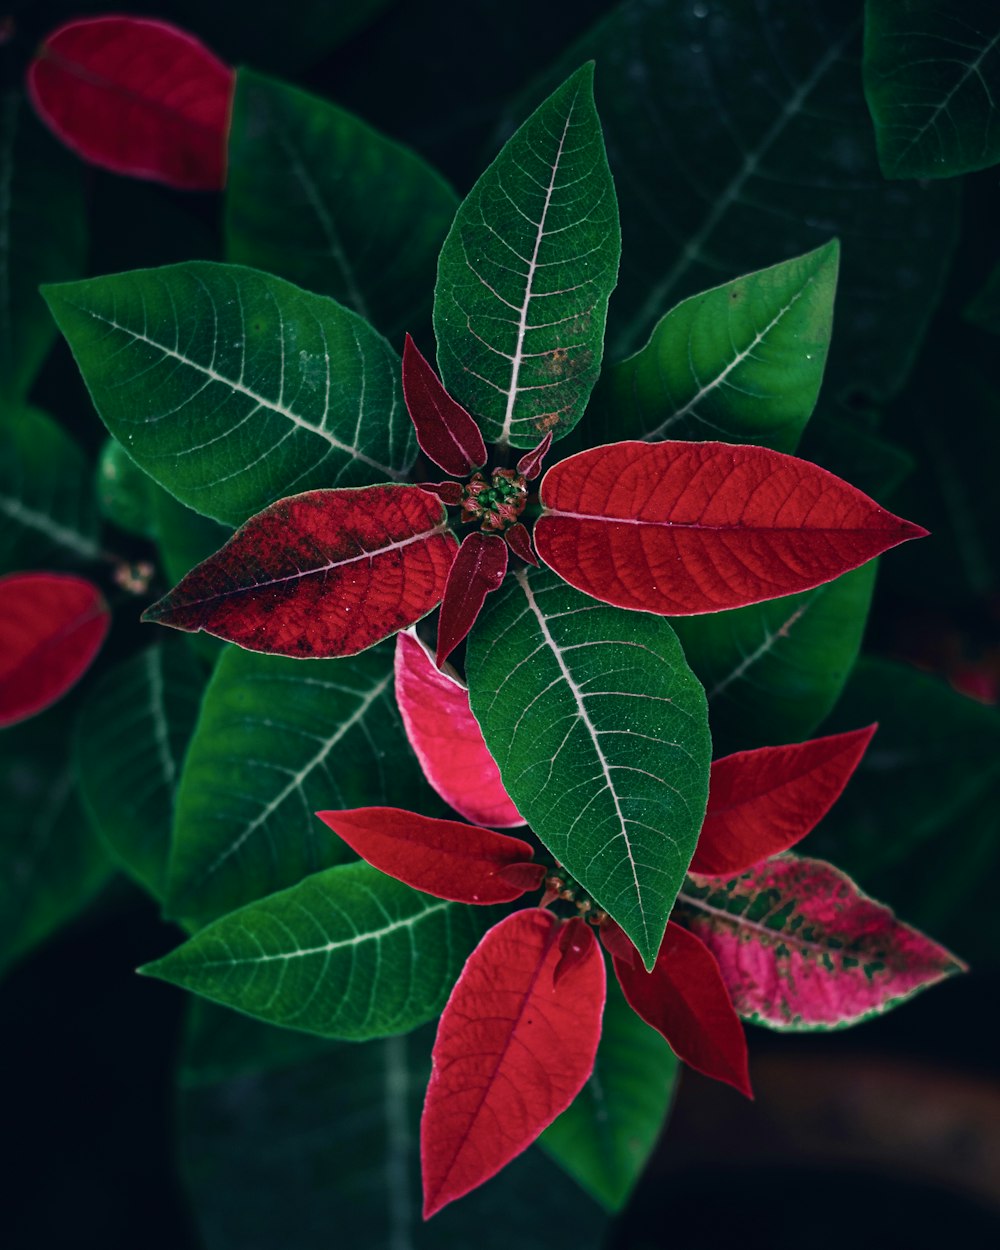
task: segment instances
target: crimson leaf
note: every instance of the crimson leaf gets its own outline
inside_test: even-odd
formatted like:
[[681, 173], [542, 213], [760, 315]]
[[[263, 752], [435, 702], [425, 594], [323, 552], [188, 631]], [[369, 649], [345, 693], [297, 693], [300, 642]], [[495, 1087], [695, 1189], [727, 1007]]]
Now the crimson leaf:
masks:
[[463, 477], [486, 464], [487, 454], [482, 435], [472, 416], [448, 394], [434, 370], [407, 333], [403, 355], [402, 380], [405, 400], [421, 449], [437, 465], [452, 476]]
[[440, 614], [436, 662], [440, 666], [452, 651], [469, 633], [488, 594], [501, 586], [507, 567], [508, 557], [507, 544], [497, 535], [489, 535], [474, 531], [465, 538], [449, 572]]

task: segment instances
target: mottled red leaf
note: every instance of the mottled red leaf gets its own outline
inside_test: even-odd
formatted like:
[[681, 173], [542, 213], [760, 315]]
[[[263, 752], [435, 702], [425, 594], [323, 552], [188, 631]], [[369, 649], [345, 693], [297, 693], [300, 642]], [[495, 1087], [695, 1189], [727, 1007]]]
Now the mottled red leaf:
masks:
[[849, 878], [825, 862], [788, 855], [764, 863], [737, 877], [717, 878], [692, 875], [678, 899], [674, 917], [703, 939], [716, 957], [737, 1012], [745, 1018], [779, 1029], [802, 1030], [846, 1025], [881, 1012], [964, 967], [953, 955], [914, 929], [898, 921], [889, 909], [865, 896]]
[[693, 872], [712, 875], [738, 874], [763, 860], [789, 849], [810, 832], [836, 801], [863, 755], [877, 727], [873, 726], [801, 743], [740, 752], [712, 762], [707, 811], [691, 866]]
[[417, 889], [443, 899], [472, 904], [488, 904], [514, 901], [530, 887], [513, 883], [501, 873], [506, 866], [525, 864], [533, 858], [533, 847], [519, 839], [460, 822], [430, 818], [388, 806], [344, 810], [319, 811], [316, 815], [373, 867]]
[[518, 556], [535, 567], [540, 567], [532, 547], [530, 534], [523, 524], [517, 523], [511, 527], [505, 532], [504, 536], [511, 550]]
[[701, 940], [671, 921], [668, 925], [654, 968], [647, 973], [638, 959], [631, 963], [615, 955], [613, 963], [626, 999], [640, 1017], [662, 1034], [679, 1058], [700, 1073], [729, 1084], [752, 1099], [745, 1035], [714, 956]]
[[39, 713], [60, 698], [79, 680], [98, 652], [110, 626], [109, 610], [98, 588], [85, 579], [69, 575], [33, 572], [17, 573], [0, 578], [0, 728]]
[[904, 541], [924, 535], [927, 531], [886, 511], [855, 488], [814, 464], [764, 448], [711, 442], [628, 442], [583, 451], [554, 465], [544, 476], [539, 493], [545, 510], [534, 526], [535, 549], [542, 560], [573, 586], [611, 605], [669, 615], [715, 612], [798, 592], [828, 581]]
[[519, 459], [516, 466], [517, 472], [530, 482], [540, 474], [544, 459], [551, 446], [553, 439], [551, 430], [543, 438], [534, 448]]
[[486, 447], [480, 430], [472, 416], [448, 394], [436, 373], [407, 333], [403, 355], [402, 380], [405, 400], [421, 448], [432, 461], [446, 472], [456, 477], [463, 477], [485, 464], [487, 457]]
[[422, 1117], [421, 1140], [425, 1219], [481, 1184], [527, 1147], [573, 1100], [593, 1070], [606, 991], [604, 964], [596, 944], [555, 984], [554, 972], [562, 956], [559, 946], [560, 925], [549, 912], [534, 908], [517, 912], [490, 929], [468, 960], [441, 1017], [432, 1057], [432, 1072]]
[[39, 115], [66, 144], [91, 163], [116, 172], [159, 181], [181, 189], [212, 190], [223, 188], [228, 120], [235, 73], [192, 36], [165, 22], [122, 16], [104, 16], [71, 21], [46, 37], [28, 71], [28, 89]]
[[395, 695], [407, 735], [428, 781], [446, 802], [468, 820], [476, 824], [502, 828], [525, 824], [502, 785], [498, 767], [486, 747], [478, 724], [470, 711], [468, 689], [439, 669], [419, 639], [408, 631], [397, 635], [395, 658]]
[[439, 618], [436, 662], [439, 667], [470, 631], [488, 594], [501, 586], [507, 567], [508, 549], [502, 537], [475, 532], [470, 534], [464, 539], [448, 576]]
[[379, 485], [355, 489], [309, 491], [279, 501], [248, 520], [219, 551], [189, 572], [173, 590], [147, 610], [143, 618], [190, 632], [203, 630], [248, 649], [303, 658], [353, 655], [420, 619], [441, 600], [457, 543], [446, 526], [444, 507], [429, 494], [411, 485]]

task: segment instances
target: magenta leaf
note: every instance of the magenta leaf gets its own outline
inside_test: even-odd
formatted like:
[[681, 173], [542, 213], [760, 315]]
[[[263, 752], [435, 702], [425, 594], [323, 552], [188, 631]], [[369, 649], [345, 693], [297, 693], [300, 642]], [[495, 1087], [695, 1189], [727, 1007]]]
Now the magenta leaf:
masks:
[[358, 653], [425, 616], [442, 598], [456, 545], [440, 502], [414, 485], [379, 485], [353, 489], [311, 491], [278, 501], [248, 520], [220, 550], [190, 571], [173, 590], [147, 610], [142, 618], [190, 632], [202, 630], [251, 650], [303, 658], [339, 657]]
[[448, 576], [439, 618], [436, 662], [439, 667], [470, 631], [489, 593], [499, 588], [505, 575], [508, 559], [508, 547], [500, 536], [473, 532], [465, 538], [455, 558]]
[[877, 727], [872, 725], [862, 729], [790, 745], [743, 751], [712, 762], [709, 801], [690, 871], [702, 874], [721, 875], [740, 873], [759, 862], [789, 849], [808, 834], [833, 805], [860, 761]]
[[113, 15], [73, 20], [47, 35], [28, 71], [27, 87], [39, 115], [65, 143], [90, 163], [124, 174], [156, 180], [181, 189], [216, 190], [224, 187], [227, 129], [235, 73], [191, 35], [167, 23], [141, 18]]
[[434, 370], [417, 348], [411, 336], [407, 333], [404, 348], [402, 374], [404, 397], [421, 449], [440, 468], [455, 477], [463, 477], [485, 464], [488, 456], [482, 435], [474, 419], [463, 407], [450, 397]]
[[783, 1030], [825, 1029], [848, 1025], [882, 1012], [966, 966], [943, 948], [896, 918], [888, 908], [865, 896], [847, 876], [825, 862], [787, 854], [760, 865], [735, 878], [692, 876], [677, 900], [674, 917], [701, 938], [715, 955], [737, 1012], [745, 1019]]
[[[747, 1049], [743, 1028], [731, 1002], [728, 990], [713, 954], [701, 940], [672, 921], [668, 925], [653, 971], [647, 973], [638, 957], [632, 960], [614, 953], [613, 960], [616, 974], [626, 998], [638, 1015], [663, 1035], [679, 1058], [700, 1073], [729, 1084], [751, 1099]], [[613, 951], [619, 947], [618, 934], [606, 933], [602, 925], [602, 939]]]
[[544, 459], [551, 446], [553, 438], [552, 432], [550, 430], [543, 438], [536, 447], [520, 458], [516, 466], [516, 471], [528, 481], [533, 480], [540, 474]]
[[474, 824], [503, 828], [525, 824], [503, 787], [497, 765], [487, 749], [480, 728], [470, 710], [468, 689], [438, 669], [422, 642], [411, 632], [397, 634], [395, 657], [395, 694], [406, 733], [429, 783], [450, 806]]
[[533, 858], [533, 848], [522, 840], [451, 820], [435, 819], [387, 806], [345, 810], [320, 811], [315, 814], [373, 867], [419, 890], [450, 901], [474, 904], [488, 904], [513, 901], [534, 886], [520, 884], [501, 874], [505, 867], [527, 865]]
[[540, 567], [532, 547], [530, 534], [524, 525], [518, 522], [507, 530], [504, 535], [506, 541], [512, 551], [523, 560], [535, 567]]
[[420, 1126], [425, 1218], [485, 1182], [522, 1151], [571, 1103], [593, 1070], [606, 992], [604, 964], [594, 939], [556, 984], [554, 972], [564, 955], [559, 940], [563, 926], [548, 912], [535, 908], [516, 912], [492, 928], [470, 956], [441, 1017], [432, 1057], [432, 1072]]
[[544, 510], [534, 526], [535, 549], [542, 560], [571, 585], [597, 599], [624, 608], [681, 616], [734, 608], [810, 589], [862, 564], [897, 544], [927, 534], [923, 529], [886, 511], [857, 489], [814, 464], [761, 447], [710, 442], [629, 442], [597, 447], [569, 457], [548, 470], [539, 489]]

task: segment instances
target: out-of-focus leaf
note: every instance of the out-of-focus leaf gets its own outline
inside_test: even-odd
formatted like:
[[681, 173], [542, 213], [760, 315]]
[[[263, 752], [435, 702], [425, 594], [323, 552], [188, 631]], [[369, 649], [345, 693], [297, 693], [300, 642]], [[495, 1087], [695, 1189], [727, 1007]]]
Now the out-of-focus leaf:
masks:
[[117, 440], [109, 436], [101, 452], [97, 467], [96, 490], [98, 509], [107, 520], [130, 533], [145, 537], [155, 537], [155, 519], [153, 511], [153, 493], [160, 489], [146, 473], [135, 463]]
[[896, 490], [914, 469], [914, 460], [910, 453], [893, 442], [873, 434], [834, 412], [819, 411], [806, 428], [797, 454], [821, 465], [875, 498], [890, 500]]
[[995, 333], [1000, 333], [1000, 264], [992, 270], [983, 287], [969, 303], [964, 314], [971, 322]]

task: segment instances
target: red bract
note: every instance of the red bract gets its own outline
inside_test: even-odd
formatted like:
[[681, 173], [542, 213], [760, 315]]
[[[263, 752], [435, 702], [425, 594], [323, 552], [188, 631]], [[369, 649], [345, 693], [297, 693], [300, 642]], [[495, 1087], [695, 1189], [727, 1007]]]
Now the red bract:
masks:
[[229, 110], [235, 73], [192, 36], [164, 22], [119, 16], [105, 16], [69, 22], [48, 36], [28, 70], [27, 87], [40, 116], [64, 142], [86, 160], [119, 173], [156, 180], [181, 189], [218, 190], [225, 184], [225, 157]]
[[527, 864], [533, 857], [533, 848], [522, 840], [451, 820], [433, 819], [385, 806], [340, 811], [320, 811], [315, 814], [372, 866], [419, 890], [447, 900], [472, 904], [488, 904], [514, 901], [531, 888], [537, 888], [538, 880], [528, 885], [513, 884], [501, 874], [507, 866]]
[[13, 574], [0, 579], [0, 726], [4, 727], [41, 712], [64, 695], [86, 671], [102, 645], [110, 624], [109, 610], [98, 588], [88, 581], [75, 576], [34, 572]]
[[516, 466], [516, 471], [528, 481], [532, 480], [538, 476], [541, 471], [544, 459], [551, 446], [553, 440], [551, 431], [544, 436], [537, 446], [519, 459]]
[[448, 576], [439, 618], [436, 663], [440, 666], [454, 649], [469, 633], [488, 594], [500, 586], [506, 571], [508, 559], [508, 545], [497, 535], [488, 535], [477, 532], [468, 535], [462, 543]]
[[908, 539], [923, 536], [927, 531], [886, 511], [854, 487], [809, 462], [760, 447], [708, 442], [624, 442], [577, 453], [549, 469], [542, 481], [540, 495], [545, 510], [534, 526], [535, 547], [542, 560], [573, 586], [598, 599], [620, 607], [674, 615], [715, 612], [794, 593], [824, 583]]
[[530, 908], [506, 918], [488, 932], [468, 960], [442, 1014], [432, 1057], [432, 1073], [420, 1126], [425, 1219], [485, 1181], [528, 1146], [574, 1099], [593, 1069], [606, 994], [604, 964], [592, 935], [582, 955], [556, 984], [554, 974], [563, 955], [558, 940], [562, 926], [546, 911]]
[[838, 798], [863, 755], [876, 729], [875, 725], [858, 730], [791, 745], [764, 748], [736, 753], [712, 763], [707, 811], [690, 871], [712, 875], [724, 875], [742, 872], [761, 861], [789, 849], [814, 828]]
[[517, 523], [505, 532], [504, 536], [506, 541], [513, 552], [522, 559], [533, 566], [538, 568], [538, 561], [533, 551], [530, 536], [525, 526], [521, 523]]
[[402, 632], [397, 636], [395, 656], [395, 695], [407, 735], [428, 781], [445, 801], [469, 821], [486, 826], [509, 827], [524, 823], [504, 789], [497, 766], [487, 749], [481, 731], [470, 710], [467, 689], [440, 671], [422, 643], [412, 633]]
[[443, 505], [416, 486], [380, 485], [356, 489], [311, 491], [281, 500], [248, 520], [218, 552], [192, 570], [169, 594], [148, 609], [143, 618], [190, 632], [203, 630], [249, 649], [304, 658], [353, 655], [420, 619], [441, 600], [457, 543], [446, 525]]
[[411, 337], [407, 333], [403, 356], [402, 379], [405, 400], [421, 449], [437, 465], [452, 476], [462, 477], [485, 464], [487, 455], [482, 435], [474, 419], [463, 407], [450, 397], [433, 369], [417, 348]]
[[[638, 958], [631, 961], [616, 954], [613, 959], [616, 974], [627, 1000], [640, 1017], [662, 1034], [679, 1058], [700, 1073], [732, 1085], [748, 1097], [752, 1097], [745, 1036], [718, 965], [711, 951], [696, 936], [670, 921], [653, 970], [647, 974]], [[605, 933], [602, 925], [602, 939], [614, 950], [618, 947], [614, 937]]]

